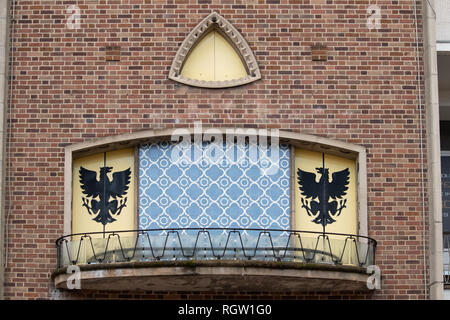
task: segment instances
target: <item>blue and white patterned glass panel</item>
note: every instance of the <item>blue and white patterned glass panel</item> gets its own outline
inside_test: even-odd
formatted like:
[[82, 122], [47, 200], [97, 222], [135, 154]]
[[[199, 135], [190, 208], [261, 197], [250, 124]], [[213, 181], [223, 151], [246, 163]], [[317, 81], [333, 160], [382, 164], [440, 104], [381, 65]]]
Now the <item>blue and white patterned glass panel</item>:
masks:
[[[247, 228], [270, 229], [290, 229], [290, 153], [287, 144], [274, 149], [279, 153], [275, 170], [267, 170], [267, 162], [252, 159], [249, 144], [240, 143], [224, 143], [220, 151], [224, 155], [234, 154], [234, 158], [226, 157], [210, 159], [206, 155], [217, 156], [208, 151], [208, 143], [191, 144], [188, 149], [202, 155], [199, 161], [179, 161], [173, 156], [177, 150], [178, 143], [164, 142], [141, 145], [139, 149], [139, 228], [144, 229], [169, 228]], [[257, 146], [258, 155], [267, 154], [270, 148]]]

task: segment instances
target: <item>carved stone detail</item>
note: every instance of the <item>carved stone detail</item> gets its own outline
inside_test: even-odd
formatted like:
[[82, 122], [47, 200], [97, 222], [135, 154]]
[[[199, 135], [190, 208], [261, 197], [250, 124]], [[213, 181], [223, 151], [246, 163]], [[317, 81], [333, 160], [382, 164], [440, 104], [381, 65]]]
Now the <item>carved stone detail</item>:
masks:
[[[197, 87], [212, 88], [224, 88], [237, 86], [249, 83], [261, 79], [261, 74], [258, 65], [251, 49], [243, 37], [235, 27], [224, 18], [216, 12], [212, 12], [195, 27], [189, 34], [183, 42], [178, 51], [172, 63], [169, 74], [169, 79], [185, 84]], [[238, 79], [223, 81], [207, 81], [188, 78], [181, 76], [181, 71], [185, 61], [196, 44], [207, 34], [214, 29], [215, 29], [224, 36], [239, 54], [247, 71], [248, 76]]]

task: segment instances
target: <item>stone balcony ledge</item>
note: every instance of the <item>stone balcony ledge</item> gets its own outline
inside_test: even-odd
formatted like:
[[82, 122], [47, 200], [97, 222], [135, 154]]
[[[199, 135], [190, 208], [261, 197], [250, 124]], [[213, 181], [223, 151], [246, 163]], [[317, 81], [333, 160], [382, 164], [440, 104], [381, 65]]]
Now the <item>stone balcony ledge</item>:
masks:
[[[353, 266], [295, 262], [228, 260], [186, 260], [182, 261], [158, 261], [136, 262], [106, 263], [79, 265], [81, 273], [80, 290], [134, 291], [211, 291], [234, 292], [239, 291], [254, 292], [259, 291], [263, 292], [346, 291], [368, 291], [367, 280], [369, 276], [366, 272], [366, 268]], [[51, 276], [57, 289], [67, 289], [67, 283], [72, 273], [67, 273], [67, 267], [63, 267], [56, 270]]]
[[367, 290], [367, 267], [374, 264], [376, 241], [370, 238], [356, 235], [291, 230], [206, 228], [187, 228], [185, 229], [156, 229], [121, 231], [105, 233], [90, 233], [65, 236], [57, 240], [59, 262], [57, 270], [51, 275], [56, 288], [67, 289], [68, 283], [73, 277], [69, 266], [75, 265], [80, 270], [81, 290], [180, 291], [249, 291], [278, 292]]

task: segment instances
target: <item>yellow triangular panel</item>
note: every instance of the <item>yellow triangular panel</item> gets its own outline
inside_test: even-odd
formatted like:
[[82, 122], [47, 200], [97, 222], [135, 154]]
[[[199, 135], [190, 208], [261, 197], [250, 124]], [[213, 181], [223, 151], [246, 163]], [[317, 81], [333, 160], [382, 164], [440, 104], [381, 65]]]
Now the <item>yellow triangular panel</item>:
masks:
[[200, 22], [189, 34], [183, 42], [178, 51], [173, 61], [169, 74], [169, 78], [175, 81], [193, 86], [211, 88], [218, 88], [231, 87], [245, 84], [261, 79], [261, 75], [258, 65], [251, 49], [237, 29], [232, 26], [229, 22], [217, 13], [213, 12]]
[[203, 38], [199, 42], [193, 49], [187, 58], [181, 72], [182, 76], [187, 78], [208, 81], [223, 81], [239, 79], [247, 76], [247, 71], [239, 55], [224, 37], [218, 31], [211, 31]]

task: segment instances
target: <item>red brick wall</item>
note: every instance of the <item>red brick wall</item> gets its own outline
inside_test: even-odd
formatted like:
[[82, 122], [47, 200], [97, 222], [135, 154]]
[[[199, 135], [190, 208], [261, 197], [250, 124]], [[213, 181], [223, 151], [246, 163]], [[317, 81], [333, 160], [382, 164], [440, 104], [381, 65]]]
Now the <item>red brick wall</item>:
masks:
[[[153, 298], [361, 298], [424, 298], [422, 223], [422, 196], [420, 146], [420, 128], [413, 1], [399, 0], [276, 0], [228, 1], [93, 0], [20, 0], [16, 8], [16, 31], [14, 37], [14, 62], [13, 102], [9, 122], [12, 128], [8, 146], [11, 158], [10, 179], [8, 185], [9, 239], [5, 294], [7, 298]], [[229, 294], [149, 293], [141, 295], [134, 293], [64, 293], [54, 289], [49, 275], [56, 269], [55, 239], [63, 234], [64, 146], [91, 139], [152, 128], [156, 129], [193, 126], [194, 121], [202, 121], [203, 125], [274, 128], [322, 136], [365, 146], [368, 152], [368, 203], [369, 235], [378, 241], [377, 260], [383, 275], [382, 290], [372, 293], [290, 294]], [[212, 90], [192, 88], [167, 79], [172, 60], [185, 35], [212, 10], [219, 12], [239, 30], [252, 48], [261, 69], [262, 80], [237, 88]], [[367, 6], [378, 3], [382, 16], [382, 28], [374, 31], [367, 28]], [[69, 30], [65, 25], [70, 15], [66, 10], [73, 3], [81, 9], [81, 29]], [[328, 48], [328, 61], [312, 61], [311, 48], [312, 44], [322, 44]], [[120, 61], [106, 61], [106, 46], [121, 46]]]

